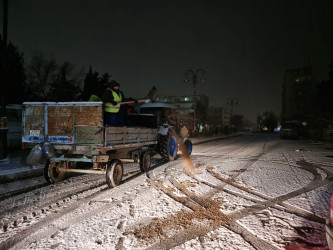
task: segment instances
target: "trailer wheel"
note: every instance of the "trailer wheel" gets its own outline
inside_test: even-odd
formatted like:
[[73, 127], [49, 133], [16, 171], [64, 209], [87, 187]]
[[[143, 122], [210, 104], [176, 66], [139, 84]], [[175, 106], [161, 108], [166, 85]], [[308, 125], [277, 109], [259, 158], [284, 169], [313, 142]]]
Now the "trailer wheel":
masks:
[[57, 183], [63, 180], [65, 177], [66, 172], [59, 171], [59, 169], [61, 166], [61, 164], [66, 164], [63, 162], [50, 162], [48, 159], [45, 165], [43, 173], [44, 175], [45, 180], [50, 184]]
[[151, 165], [151, 158], [150, 153], [149, 151], [145, 151], [140, 154], [140, 168], [141, 172], [148, 172]]
[[106, 181], [108, 185], [110, 188], [118, 186], [121, 182], [123, 175], [123, 165], [121, 161], [116, 159], [111, 161], [107, 164], [106, 177]]
[[167, 135], [163, 136], [160, 136], [159, 145], [159, 151], [161, 156], [163, 160], [170, 161], [174, 160], [176, 157], [178, 149], [178, 145], [176, 136], [172, 134], [170, 130]]

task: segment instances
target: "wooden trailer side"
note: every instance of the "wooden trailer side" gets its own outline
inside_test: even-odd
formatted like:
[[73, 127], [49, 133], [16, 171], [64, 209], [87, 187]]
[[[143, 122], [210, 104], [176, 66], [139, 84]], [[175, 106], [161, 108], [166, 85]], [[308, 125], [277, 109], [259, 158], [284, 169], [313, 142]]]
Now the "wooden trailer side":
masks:
[[95, 133], [103, 127], [103, 104], [100, 102], [61, 102], [57, 103], [53, 102], [47, 102], [43, 103], [39, 102], [27, 102], [23, 104], [23, 131], [22, 142], [27, 143], [39, 143], [44, 141], [48, 141], [55, 144], [84, 144], [89, 143], [94, 144], [98, 143], [103, 144], [103, 133]]

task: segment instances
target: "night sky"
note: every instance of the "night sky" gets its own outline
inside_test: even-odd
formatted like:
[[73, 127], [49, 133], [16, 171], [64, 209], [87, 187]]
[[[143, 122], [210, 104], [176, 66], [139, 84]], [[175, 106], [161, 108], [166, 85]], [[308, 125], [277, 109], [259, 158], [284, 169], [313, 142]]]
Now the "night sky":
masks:
[[32, 51], [37, 50], [53, 56], [60, 62], [69, 61], [78, 68], [84, 67], [87, 71], [90, 65], [98, 72], [112, 74], [112, 79], [119, 81], [126, 97], [144, 98], [152, 86], [156, 86], [159, 95], [193, 95], [193, 85], [183, 82], [186, 70], [202, 68], [206, 71], [207, 83], [198, 82], [197, 93], [209, 96], [211, 106], [224, 106], [228, 98], [237, 98], [239, 103], [234, 109], [234, 113], [240, 114], [252, 121], [256, 121], [256, 113], [270, 110], [281, 113], [281, 96], [284, 70], [314, 65], [323, 79], [327, 79], [328, 65], [333, 59], [333, 0], [316, 0], [310, 1], [304, 0], [288, 1], [268, 0], [257, 1], [219, 0], [150, 0], [93, 1], [47, 0], [9, 0], [8, 40], [13, 42], [23, 52], [27, 62]]

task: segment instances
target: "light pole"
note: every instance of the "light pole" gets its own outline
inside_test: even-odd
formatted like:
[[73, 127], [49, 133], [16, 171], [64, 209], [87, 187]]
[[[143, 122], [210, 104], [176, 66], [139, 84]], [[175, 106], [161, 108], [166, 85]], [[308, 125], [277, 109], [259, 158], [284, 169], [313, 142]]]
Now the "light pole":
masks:
[[185, 82], [190, 82], [189, 76], [192, 76], [192, 82], [194, 89], [194, 96], [196, 96], [196, 86], [199, 72], [200, 74], [201, 72], [201, 76], [200, 80], [201, 82], [205, 82], [207, 80], [205, 76], [205, 71], [202, 69], [197, 69], [196, 71], [190, 70], [186, 70], [185, 75], [184, 83]]
[[7, 46], [7, 42], [8, 12], [8, 0], [4, 0], [3, 3], [3, 44], [0, 44], [3, 48], [2, 54], [3, 53], [2, 61], [0, 62], [2, 66], [0, 70], [2, 70], [0, 78], [1, 90], [1, 102], [0, 123], [0, 160], [6, 159], [7, 157], [7, 133], [8, 131], [6, 113], [5, 109], [6, 105], [5, 96], [4, 90], [5, 92], [5, 85], [7, 77], [6, 78], [7, 73], [5, 69], [6, 67]]
[[238, 105], [238, 101], [237, 98], [228, 98], [227, 101], [226, 105], [230, 106], [230, 119], [229, 124], [231, 125], [233, 114], [233, 109], [234, 105]]
[[[194, 95], [193, 99], [194, 103], [194, 111], [193, 128], [193, 132], [195, 133], [197, 129], [196, 126], [196, 90], [196, 86], [198, 78], [198, 76], [201, 72], [201, 76], [200, 80], [201, 82], [205, 82], [207, 80], [205, 75], [205, 71], [202, 69], [198, 69], [194, 71], [192, 70], [187, 70], [186, 69], [184, 82], [188, 82], [193, 84]], [[191, 76], [192, 76], [192, 78], [188, 78]]]

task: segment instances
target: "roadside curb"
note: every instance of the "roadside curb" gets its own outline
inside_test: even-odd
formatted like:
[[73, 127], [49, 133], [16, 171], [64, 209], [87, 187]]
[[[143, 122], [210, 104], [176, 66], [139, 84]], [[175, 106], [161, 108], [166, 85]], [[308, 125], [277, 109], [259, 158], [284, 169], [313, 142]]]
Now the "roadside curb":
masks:
[[3, 184], [16, 181], [32, 178], [40, 176], [44, 175], [43, 174], [43, 168], [38, 168], [34, 169], [22, 170], [15, 172], [9, 173], [4, 175], [0, 175], [0, 184]]
[[[209, 138], [200, 140], [200, 139], [197, 141], [192, 141], [192, 144], [195, 145], [196, 145], [209, 142], [212, 141], [221, 140], [233, 137], [241, 136], [243, 134], [229, 134], [231, 135], [227, 135], [219, 137]], [[193, 139], [191, 138], [190, 138], [191, 140]]]

